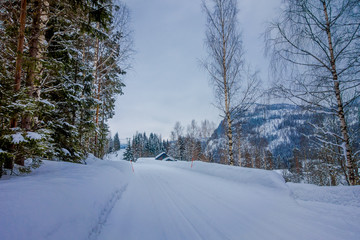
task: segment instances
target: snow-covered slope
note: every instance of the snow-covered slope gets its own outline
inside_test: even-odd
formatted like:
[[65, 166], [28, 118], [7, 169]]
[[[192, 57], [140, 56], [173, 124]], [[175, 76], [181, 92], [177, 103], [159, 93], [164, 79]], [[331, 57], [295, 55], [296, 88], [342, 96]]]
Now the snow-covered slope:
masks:
[[125, 149], [120, 149], [119, 151], [113, 152], [104, 156], [104, 160], [116, 161], [120, 161], [123, 160], [123, 155], [125, 151]]
[[211, 164], [205, 162], [197, 161], [194, 162], [192, 167], [189, 168], [189, 162], [179, 161], [176, 163], [168, 165], [168, 167], [172, 167], [193, 172], [198, 173], [204, 174], [208, 176], [215, 177], [228, 181], [232, 181], [240, 184], [244, 184], [248, 186], [261, 187], [276, 189], [279, 191], [289, 191], [282, 176], [272, 171], [266, 171], [258, 169], [246, 168], [233, 167], [233, 166], [218, 164], [215, 163]]
[[152, 159], [141, 159], [133, 164], [134, 173], [129, 161], [103, 161], [94, 159], [88, 159], [88, 165], [81, 165], [46, 161], [42, 167], [26, 177], [13, 177], [7, 180], [0, 180], [0, 240], [65, 239], [69, 240], [94, 239], [104, 240], [121, 239], [152, 239], [156, 240], [169, 239], [248, 239], [257, 240], [270, 239], [279, 240], [344, 239], [351, 240], [359, 239], [360, 231], [358, 224], [360, 220], [360, 187], [322, 187], [300, 184], [285, 184], [283, 179], [276, 172], [227, 166], [196, 161], [191, 168], [191, 163], [178, 161], [174, 162], [157, 161]]
[[[311, 141], [303, 136], [310, 136], [315, 133], [312, 125], [318, 125], [326, 115], [316, 114], [313, 112], [305, 111], [298, 106], [290, 104], [254, 104], [250, 110], [239, 116], [233, 116], [233, 129], [234, 141], [238, 138], [240, 132], [242, 148], [248, 148], [265, 149], [270, 151], [276, 161], [279, 157], [283, 163], [292, 158], [294, 149], [310, 149], [311, 145]], [[226, 149], [226, 140], [224, 124], [221, 122], [208, 143], [208, 148], [213, 156], [220, 155], [217, 153], [221, 148]], [[354, 140], [360, 138], [359, 134], [360, 124], [359, 101], [353, 104], [349, 110], [348, 119], [348, 127]], [[353, 149], [360, 149], [360, 142], [353, 141]], [[214, 161], [220, 161], [220, 159], [214, 159]], [[234, 148], [238, 147], [234, 143]], [[278, 166], [277, 162], [273, 165]]]
[[129, 180], [128, 171], [129, 163], [124, 161], [114, 162], [89, 159], [90, 165], [84, 165], [62, 162], [44, 161], [43, 165], [28, 176], [22, 177], [13, 177], [8, 180], [0, 180], [0, 240], [13, 240], [67, 239], [96, 239], [96, 235], [100, 232], [102, 225], [116, 202], [120, 199], [127, 186]]
[[[315, 120], [313, 113], [307, 112], [306, 113], [299, 107], [289, 104], [272, 104], [268, 105], [260, 104], [256, 104], [247, 112], [243, 115], [239, 116], [234, 116], [233, 129], [234, 137], [237, 138], [238, 131], [235, 129], [240, 129], [242, 141], [242, 145], [256, 146], [257, 148], [262, 147], [271, 151], [274, 157], [286, 158], [291, 157], [294, 147], [298, 147], [302, 136], [311, 133], [313, 130], [309, 124]], [[223, 123], [221, 122], [212, 137], [213, 141], [209, 143], [220, 142], [215, 139], [225, 138], [225, 132]]]

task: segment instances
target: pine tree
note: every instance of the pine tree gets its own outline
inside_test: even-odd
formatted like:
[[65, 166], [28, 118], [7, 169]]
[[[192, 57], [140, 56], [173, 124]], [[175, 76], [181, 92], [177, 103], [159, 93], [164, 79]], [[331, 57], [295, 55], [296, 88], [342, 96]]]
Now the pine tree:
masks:
[[266, 150], [265, 153], [265, 169], [272, 170], [273, 168], [273, 156], [270, 150]]
[[[53, 107], [48, 105], [39, 97], [37, 88], [41, 73], [39, 68], [40, 64], [39, 60], [43, 55], [44, 26], [45, 26], [47, 14], [43, 12], [47, 9], [47, 1], [32, 1], [27, 5], [27, 1], [6, 1], [2, 2], [0, 16], [1, 24], [1, 31], [6, 34], [2, 36], [1, 43], [1, 49], [5, 54], [0, 61], [7, 59], [13, 59], [14, 67], [5, 62], [4, 68], [0, 70], [2, 104], [6, 104], [7, 108], [2, 108], [1, 112], [6, 111], [6, 114], [0, 114], [2, 121], [0, 140], [1, 138], [0, 148], [13, 155], [15, 163], [24, 166], [24, 160], [31, 157], [36, 166], [37, 158], [46, 157], [48, 149], [51, 148], [51, 140], [50, 131], [43, 120], [46, 112]], [[15, 79], [15, 84], [10, 83], [8, 79]], [[20, 23], [16, 22], [20, 15]], [[24, 41], [28, 44], [24, 49]], [[14, 41], [10, 39], [16, 39], [16, 45]], [[12, 168], [12, 163], [8, 165]]]
[[129, 140], [125, 151], [123, 157], [124, 160], [130, 161], [134, 161], [134, 157], [132, 148], [130, 142], [130, 140]]
[[[114, 115], [115, 94], [122, 94], [122, 78], [128, 66], [132, 48], [131, 32], [128, 27], [129, 12], [125, 5], [111, 0], [66, 0], [62, 1], [48, 0], [5, 0], [0, 2], [0, 83], [0, 148], [6, 153], [10, 154], [11, 163], [5, 164], [12, 169], [12, 161], [22, 165], [27, 158], [37, 159], [44, 158], [80, 162], [90, 151], [101, 158], [105, 153], [108, 142], [108, 127], [105, 121]], [[92, 43], [98, 38], [100, 48], [97, 67], [98, 79], [94, 80], [94, 47]], [[99, 141], [93, 141], [96, 135]]]
[[114, 137], [114, 141], [113, 139], [114, 143], [113, 142], [114, 145], [114, 151], [119, 151], [120, 149], [120, 142], [119, 137], [117, 132]]
[[108, 149], [108, 153], [112, 153], [114, 149], [114, 141], [112, 137], [110, 136], [109, 140], [107, 141], [109, 142], [108, 147], [109, 145]]

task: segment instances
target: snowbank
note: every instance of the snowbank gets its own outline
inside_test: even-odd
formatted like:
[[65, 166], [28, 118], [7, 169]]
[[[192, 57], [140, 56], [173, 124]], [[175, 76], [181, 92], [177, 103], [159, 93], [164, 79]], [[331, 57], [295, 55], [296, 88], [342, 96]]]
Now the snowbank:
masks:
[[120, 149], [120, 150], [106, 155], [104, 158], [106, 160], [115, 161], [119, 161], [123, 160], [123, 155], [125, 151], [125, 149]]
[[167, 166], [178, 168], [195, 172], [200, 174], [204, 174], [220, 178], [238, 183], [249, 185], [258, 185], [263, 186], [268, 188], [272, 188], [280, 190], [288, 191], [288, 188], [282, 176], [272, 171], [257, 169], [250, 168], [238, 167], [213, 163], [209, 163], [198, 161], [194, 161], [191, 168], [191, 162], [180, 161], [174, 162], [169, 162], [165, 163], [150, 159], [139, 159], [134, 166], [139, 163], [164, 164]]
[[28, 176], [22, 177], [13, 177], [8, 180], [0, 180], [0, 240], [43, 239], [57, 239], [61, 240], [68, 239], [95, 239], [112, 208], [125, 190], [129, 179], [127, 175], [129, 167], [128, 163], [124, 161], [119, 162], [101, 161], [93, 158], [88, 165], [84, 165], [62, 162], [44, 161], [43, 165]]
[[360, 208], [360, 186], [334, 186], [330, 187], [322, 186], [318, 186], [310, 184], [304, 184], [290, 183], [290, 182], [286, 184], [290, 187], [293, 197], [299, 200], [325, 203], [337, 205], [348, 206], [352, 206]]

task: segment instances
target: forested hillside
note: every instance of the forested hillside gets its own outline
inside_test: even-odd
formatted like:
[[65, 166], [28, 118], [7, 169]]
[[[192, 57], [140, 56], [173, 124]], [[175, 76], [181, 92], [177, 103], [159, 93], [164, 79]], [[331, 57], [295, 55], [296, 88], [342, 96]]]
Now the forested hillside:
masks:
[[[315, 127], [323, 123], [330, 123], [333, 121], [329, 115], [322, 115], [312, 111], [306, 111], [298, 106], [290, 104], [272, 104], [266, 105], [260, 104], [256, 104], [247, 112], [241, 115], [234, 116], [233, 128], [234, 134], [234, 147], [236, 159], [238, 159], [238, 165], [247, 167], [267, 169], [287, 169], [284, 173], [287, 180], [296, 182], [303, 181], [323, 185], [330, 185], [345, 184], [344, 162], [342, 162], [341, 157], [342, 152], [339, 148], [331, 152], [328, 145], [318, 140], [321, 131]], [[226, 138], [224, 127], [224, 122], [221, 122], [208, 142], [206, 152], [207, 155], [212, 157], [212, 161], [222, 163], [226, 163]], [[360, 143], [355, 139], [360, 139], [359, 108], [355, 102], [352, 107], [352, 112], [348, 115], [352, 119], [349, 123], [349, 129], [354, 135], [354, 140], [352, 146], [355, 152], [360, 151]]]

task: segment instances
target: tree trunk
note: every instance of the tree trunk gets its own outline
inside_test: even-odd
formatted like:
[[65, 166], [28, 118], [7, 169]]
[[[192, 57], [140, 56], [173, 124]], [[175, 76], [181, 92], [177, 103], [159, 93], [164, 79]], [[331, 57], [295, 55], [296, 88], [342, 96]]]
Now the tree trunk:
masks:
[[[42, 56], [41, 49], [41, 41], [44, 41], [45, 37], [44, 38], [42, 28], [44, 28], [42, 21], [42, 14], [43, 4], [44, 4], [42, 0], [34, 0], [32, 8], [34, 9], [32, 17], [31, 36], [29, 43], [29, 52], [30, 58], [28, 71], [26, 79], [26, 85], [28, 93], [30, 99], [37, 97], [38, 93], [35, 86], [35, 80], [39, 81], [40, 75], [40, 70], [41, 66], [39, 66], [39, 61]], [[31, 130], [33, 121], [32, 117], [27, 113], [22, 120], [22, 128], [26, 130]]]
[[[26, 20], [26, 10], [27, 0], [21, 0], [20, 22], [19, 32], [17, 50], [16, 64], [15, 73], [14, 91], [15, 95], [20, 89], [21, 83], [22, 61], [23, 57], [24, 41], [25, 26]], [[11, 119], [11, 128], [13, 128], [17, 127], [17, 118], [15, 117]]]
[[46, 0], [33, 0], [33, 7], [34, 10], [33, 15], [33, 19], [31, 33], [31, 38], [29, 42], [29, 50], [30, 58], [29, 69], [26, 81], [26, 83], [29, 88], [29, 93], [28, 91], [30, 97], [39, 98], [40, 96], [40, 85], [42, 66], [41, 59], [43, 56], [45, 40], [45, 34], [44, 30], [49, 17], [49, 2]]
[[230, 165], [234, 165], [233, 147], [232, 130], [232, 123], [230, 110], [229, 93], [228, 85], [227, 80], [227, 72], [226, 57], [227, 51], [226, 47], [225, 30], [224, 21], [222, 21], [222, 41], [223, 47], [222, 45], [223, 54], [222, 58], [223, 76], [224, 93], [225, 107], [225, 111], [227, 123], [227, 127], [228, 147], [228, 153], [230, 162], [229, 163]]
[[[16, 65], [15, 70], [14, 94], [15, 94], [20, 91], [21, 85], [21, 81], [22, 65], [23, 57], [24, 41], [25, 35], [26, 13], [26, 9], [27, 1], [25, 0], [21, 0], [20, 20], [19, 33], [17, 49]], [[20, 156], [21, 157], [17, 157], [14, 161], [8, 162], [8, 167], [13, 170], [14, 162], [23, 166], [24, 164], [24, 158]], [[10, 127], [12, 128], [16, 128], [18, 119], [16, 115], [11, 119], [10, 123]], [[12, 150], [16, 151], [15, 146], [15, 144], [12, 144], [11, 147]]]
[[[94, 70], [93, 74], [94, 78], [94, 86], [96, 82], [97, 85], [98, 83], [98, 77], [99, 53], [99, 40], [100, 39], [96, 38], [95, 46], [94, 63]], [[98, 122], [99, 108], [99, 104], [97, 104], [96, 109], [95, 122], [96, 126], [94, 144], [94, 152], [96, 157], [96, 149], [98, 141], [98, 131], [97, 133], [98, 127]], [[94, 90], [94, 95], [97, 99], [98, 92], [98, 88]], [[99, 24], [97, 24], [97, 28], [99, 28]]]
[[228, 130], [227, 128], [228, 145], [228, 152], [230, 161], [230, 165], [234, 165], [233, 147], [233, 142], [232, 127], [232, 123], [231, 118], [229, 110], [226, 115], [227, 117], [227, 122]]
[[[99, 124], [100, 105], [101, 104], [97, 104], [96, 111], [96, 117], [95, 121], [97, 128]], [[98, 77], [98, 82], [97, 95], [97, 99], [99, 103], [100, 101], [101, 85], [102, 81], [101, 83], [101, 78]]]
[[38, 44], [37, 60], [36, 65], [36, 72], [37, 74], [34, 80], [35, 88], [34, 97], [38, 99], [40, 99], [41, 91], [41, 86], [43, 67], [42, 63], [40, 60], [44, 58], [44, 54], [46, 46], [46, 42], [45, 33], [46, 26], [49, 20], [50, 8], [50, 4], [48, 0], [42, 0], [42, 6], [40, 20], [40, 34]]
[[344, 152], [344, 156], [346, 160], [346, 167], [348, 174], [348, 181], [351, 185], [355, 185], [359, 184], [358, 179], [358, 172], [356, 164], [352, 156], [352, 152], [348, 133], [346, 120], [345, 117], [343, 104], [341, 94], [340, 85], [336, 68], [336, 64], [334, 54], [332, 42], [332, 38], [330, 28], [330, 23], [328, 17], [327, 7], [325, 1], [323, 1], [323, 5], [325, 18], [326, 22], [326, 31], [328, 39], [329, 48], [330, 54], [330, 59], [331, 69], [334, 87], [334, 93], [336, 97], [337, 103], [337, 116], [340, 122], [341, 132], [343, 140], [344, 146], [343, 145]]
[[241, 151], [241, 130], [239, 128], [241, 127], [239, 126], [237, 130], [237, 134], [238, 142], [237, 140], [238, 154], [238, 166], [242, 167], [240, 166], [242, 166], [242, 161], [241, 156], [242, 158]]
[[30, 57], [29, 68], [26, 79], [26, 85], [29, 89], [28, 90], [28, 95], [33, 98], [35, 92], [34, 85], [34, 81], [36, 74], [36, 67], [38, 59], [38, 53], [40, 49], [39, 42], [40, 37], [41, 33], [40, 23], [41, 21], [41, 17], [42, 1], [40, 0], [34, 0], [32, 8], [34, 9], [32, 19], [33, 20], [31, 28], [31, 38], [29, 42], [29, 53]]
[[336, 178], [336, 174], [335, 173], [331, 171], [330, 174], [330, 186], [337, 186]]

